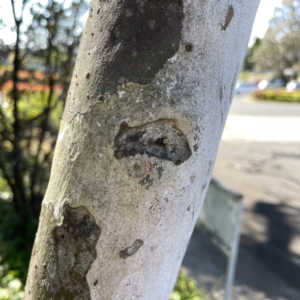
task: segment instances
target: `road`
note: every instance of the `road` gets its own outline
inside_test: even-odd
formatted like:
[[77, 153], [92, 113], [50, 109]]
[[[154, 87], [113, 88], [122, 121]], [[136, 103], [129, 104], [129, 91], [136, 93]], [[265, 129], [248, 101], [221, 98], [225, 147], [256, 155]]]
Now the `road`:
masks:
[[[241, 235], [241, 239], [232, 298], [234, 300], [300, 300], [300, 294], [300, 142], [300, 105], [268, 102], [254, 102], [248, 97], [234, 97], [230, 112], [226, 123], [215, 166], [214, 175], [217, 179], [241, 192], [244, 196], [244, 215]], [[197, 281], [198, 285], [216, 300], [224, 299], [224, 275], [226, 271], [227, 262], [225, 256], [212, 243], [207, 236], [196, 229], [193, 234], [184, 259], [182, 265], [191, 277]]]
[[234, 97], [230, 110], [229, 114], [230, 116], [235, 115], [242, 116], [240, 115], [255, 116], [281, 117], [300, 117], [300, 103], [285, 103], [281, 102], [259, 101], [260, 102], [254, 101], [249, 95], [239, 96], [239, 95]]
[[278, 275], [289, 285], [300, 290], [300, 104], [265, 102], [253, 102], [249, 96], [236, 96], [233, 101], [224, 131], [214, 171], [214, 177], [242, 193], [245, 200], [244, 214], [241, 238], [241, 245], [242, 251], [249, 251], [253, 256], [264, 264], [266, 268]]

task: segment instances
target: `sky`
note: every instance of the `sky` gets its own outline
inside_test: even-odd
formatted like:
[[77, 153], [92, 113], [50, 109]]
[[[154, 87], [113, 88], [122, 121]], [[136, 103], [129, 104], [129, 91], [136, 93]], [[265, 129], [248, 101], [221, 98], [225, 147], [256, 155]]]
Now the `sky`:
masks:
[[[274, 9], [281, 5], [282, 0], [261, 0], [254, 24], [250, 40], [248, 41], [250, 46], [253, 42], [254, 38], [257, 37], [262, 38], [264, 35], [268, 27], [268, 21], [273, 17]], [[15, 39], [15, 34], [12, 34], [10, 29], [13, 25], [13, 21], [11, 9], [10, 2], [9, 0], [0, 0], [0, 16], [5, 24], [7, 24], [6, 28], [2, 29], [0, 28], [0, 38], [8, 43], [13, 43]], [[17, 3], [21, 1], [16, 1]]]
[[273, 17], [275, 8], [281, 6], [282, 0], [261, 0], [260, 3], [256, 16], [252, 30], [252, 33], [249, 42], [250, 46], [251, 45], [256, 36], [257, 37], [262, 38], [268, 28], [268, 24], [269, 20]]

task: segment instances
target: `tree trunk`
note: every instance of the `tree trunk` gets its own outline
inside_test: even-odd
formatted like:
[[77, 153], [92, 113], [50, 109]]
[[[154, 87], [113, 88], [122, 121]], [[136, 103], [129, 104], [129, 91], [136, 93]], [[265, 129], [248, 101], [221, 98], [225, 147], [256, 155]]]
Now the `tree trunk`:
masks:
[[43, 204], [39, 227], [32, 255], [25, 295], [26, 299], [124, 299], [168, 300], [195, 223], [200, 211], [211, 176], [223, 128], [231, 101], [240, 67], [246, 50], [251, 28], [259, 1], [234, 0], [230, 1], [210, 0], [197, 1], [163, 0], [93, 0], [90, 10], [70, 88], [56, 148], [50, 182]]

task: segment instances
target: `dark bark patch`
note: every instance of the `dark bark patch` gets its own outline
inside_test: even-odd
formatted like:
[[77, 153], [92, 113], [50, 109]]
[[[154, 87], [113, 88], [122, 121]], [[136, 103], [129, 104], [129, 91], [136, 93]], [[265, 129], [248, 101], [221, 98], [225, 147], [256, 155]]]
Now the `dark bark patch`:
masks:
[[101, 231], [94, 218], [85, 206], [74, 208], [67, 204], [64, 204], [63, 211], [63, 221], [61, 225], [53, 227], [51, 240], [52, 238], [53, 254], [47, 263], [47, 267], [43, 271], [42, 279], [48, 283], [41, 294], [47, 297], [42, 299], [91, 299], [90, 294], [89, 287], [86, 279], [86, 275], [89, 270], [92, 263], [96, 258], [97, 255], [95, 247]]
[[197, 142], [193, 147], [194, 152], [196, 152], [198, 150], [199, 146], [199, 145]]
[[151, 185], [152, 186], [154, 181], [150, 176], [149, 174], [147, 175], [139, 182], [141, 184], [139, 185], [146, 186], [147, 191]]
[[150, 162], [146, 159], [140, 156], [135, 160], [127, 160], [126, 163], [128, 174], [132, 177], [140, 180], [143, 178], [152, 171], [152, 166]]
[[168, 0], [124, 0], [122, 6], [120, 15], [116, 21], [110, 33], [110, 39], [108, 47], [114, 51], [116, 51], [114, 57], [106, 68], [103, 78], [105, 82], [103, 86], [106, 92], [114, 92], [120, 78], [124, 78], [128, 81], [142, 84], [146, 84], [150, 82], [156, 74], [163, 66], [166, 61], [178, 52], [181, 35], [183, 14], [183, 7], [180, 1]]
[[[150, 83], [158, 72], [162, 69], [165, 63], [178, 52], [182, 33], [183, 5], [181, 0], [128, 0], [116, 1], [98, 0], [99, 6], [93, 10], [99, 12], [99, 17], [93, 21], [89, 19], [87, 30], [82, 39], [82, 47], [86, 47], [86, 52], [90, 52], [90, 56], [81, 53], [77, 61], [82, 61], [88, 58], [87, 63], [90, 68], [90, 75], [86, 83], [90, 83], [89, 87], [81, 85], [81, 90], [75, 99], [68, 98], [64, 112], [63, 119], [67, 122], [71, 121], [77, 112], [84, 113], [97, 101], [98, 95], [116, 94], [118, 85], [131, 82], [143, 85]], [[91, 98], [82, 97], [85, 91], [90, 91]], [[90, 51], [95, 46], [98, 51]], [[85, 74], [80, 76], [81, 82]], [[80, 66], [76, 64], [75, 70]], [[76, 87], [78, 82], [74, 82]], [[89, 31], [93, 28], [93, 32]]]
[[193, 48], [194, 47], [190, 44], [187, 44], [185, 47], [185, 51], [187, 52], [191, 52]]
[[226, 16], [224, 25], [220, 23], [221, 29], [221, 30], [226, 31], [226, 30], [231, 22], [234, 16], [234, 9], [232, 5], [229, 5], [228, 10]]
[[164, 171], [166, 170], [161, 166], [156, 165], [158, 164], [154, 164], [153, 166], [157, 172], [158, 176], [158, 179], [161, 179], [163, 174], [163, 170]]
[[125, 249], [119, 252], [120, 259], [121, 258], [126, 259], [126, 258], [135, 254], [138, 250], [144, 243], [142, 240], [138, 239], [137, 239], [132, 246], [128, 247]]
[[126, 122], [121, 124], [119, 132], [116, 137], [114, 143], [114, 154], [115, 158], [120, 159], [138, 154], [146, 154], [149, 156], [154, 156], [161, 159], [172, 161], [174, 164], [179, 165], [188, 159], [192, 153], [187, 140], [183, 133], [177, 128], [172, 120], [161, 120], [137, 127], [129, 127]]
[[220, 100], [222, 103], [223, 97], [223, 86], [221, 86], [220, 89], [219, 94]]

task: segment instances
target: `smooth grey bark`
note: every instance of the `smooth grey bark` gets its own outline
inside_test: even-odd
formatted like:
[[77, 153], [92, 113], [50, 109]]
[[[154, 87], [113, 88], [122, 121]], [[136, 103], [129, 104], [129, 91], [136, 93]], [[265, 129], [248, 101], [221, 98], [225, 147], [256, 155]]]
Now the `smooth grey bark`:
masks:
[[237, 0], [228, 1], [212, 0], [193, 1], [149, 0], [94, 0], [91, 5], [90, 14], [82, 40], [62, 122], [54, 159], [49, 186], [43, 204], [39, 227], [32, 255], [25, 294], [25, 299], [168, 299], [206, 192], [210, 179], [221, 135], [233, 94], [238, 73], [246, 50], [251, 28], [259, 1]]

